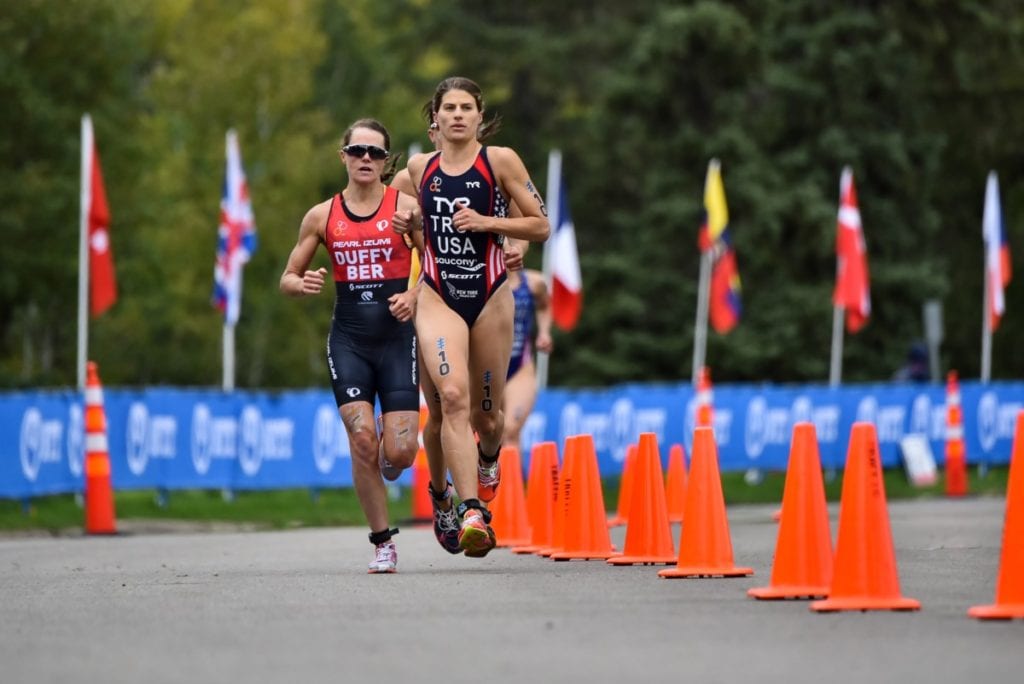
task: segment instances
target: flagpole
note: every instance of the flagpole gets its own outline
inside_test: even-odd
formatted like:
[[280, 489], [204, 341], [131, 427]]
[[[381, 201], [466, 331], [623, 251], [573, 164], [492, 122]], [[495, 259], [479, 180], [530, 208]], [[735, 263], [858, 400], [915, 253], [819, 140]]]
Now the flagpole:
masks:
[[992, 376], [992, 303], [993, 291], [992, 274], [989, 268], [989, 259], [988, 254], [992, 247], [988, 242], [998, 240], [997, 230], [988, 230], [989, 222], [994, 218], [989, 214], [996, 209], [992, 204], [999, 201], [991, 196], [991, 187], [995, 171], [990, 171], [985, 181], [985, 203], [981, 220], [982, 248], [983, 252], [981, 270], [984, 281], [981, 298], [981, 383], [988, 383]]
[[[552, 149], [549, 153], [547, 183], [546, 204], [548, 211], [548, 219], [553, 230], [560, 226], [561, 218], [559, 214], [561, 205], [561, 178], [562, 156], [560, 150]], [[549, 293], [553, 292], [553, 267], [551, 251], [551, 238], [545, 242], [542, 257], [542, 273]], [[536, 374], [538, 389], [544, 390], [548, 385], [549, 362], [549, 356], [546, 352], [538, 351], [536, 362]]]
[[694, 347], [692, 371], [692, 385], [697, 385], [701, 368], [705, 365], [710, 286], [710, 277], [713, 257], [711, 248], [701, 253], [700, 262], [697, 310], [694, 328]]
[[845, 311], [845, 307], [837, 304], [834, 308], [832, 339], [831, 359], [829, 381], [829, 386], [833, 388], [838, 387], [841, 381], [842, 367], [843, 339], [843, 322]]
[[983, 314], [982, 341], [981, 368], [981, 382], [986, 384], [990, 381], [991, 373], [992, 318], [991, 308], [992, 284], [987, 262], [987, 253], [988, 249], [986, 246], [983, 267], [984, 280], [983, 295], [983, 304], [982, 308]]
[[225, 322], [223, 329], [223, 370], [222, 387], [225, 392], [230, 392], [234, 390], [235, 384], [235, 325]]
[[88, 333], [89, 258], [88, 247], [88, 223], [91, 200], [91, 160], [93, 145], [92, 123], [89, 114], [84, 114], [81, 120], [81, 163], [80, 208], [79, 271], [77, 359], [76, 373], [77, 387], [81, 392], [85, 389]]

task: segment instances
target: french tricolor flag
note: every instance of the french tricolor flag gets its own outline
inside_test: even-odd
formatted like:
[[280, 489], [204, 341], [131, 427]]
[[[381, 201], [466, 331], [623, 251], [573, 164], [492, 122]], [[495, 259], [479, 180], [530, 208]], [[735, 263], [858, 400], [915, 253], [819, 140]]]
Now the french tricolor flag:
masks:
[[557, 208], [557, 213], [552, 217], [553, 231], [545, 248], [549, 256], [552, 279], [552, 317], [555, 324], [564, 331], [572, 330], [577, 323], [581, 312], [583, 298], [581, 274], [574, 227], [570, 213], [568, 199], [564, 181], [559, 175], [558, 182], [558, 200], [553, 203]]
[[983, 217], [983, 237], [985, 246], [986, 288], [991, 328], [992, 332], [996, 329], [1005, 310], [1004, 288], [1009, 284], [1011, 277], [1011, 259], [1002, 215], [997, 174], [992, 170], [987, 178]]

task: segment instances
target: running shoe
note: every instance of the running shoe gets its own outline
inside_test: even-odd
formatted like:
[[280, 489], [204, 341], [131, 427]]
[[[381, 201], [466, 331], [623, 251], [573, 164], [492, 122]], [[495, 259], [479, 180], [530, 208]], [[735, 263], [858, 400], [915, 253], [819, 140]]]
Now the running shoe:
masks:
[[433, 529], [438, 542], [448, 553], [455, 554], [462, 552], [459, 537], [459, 522], [453, 502], [446, 511], [439, 507], [444, 500], [452, 500], [453, 489], [450, 483], [446, 486], [445, 492], [440, 501], [435, 497], [432, 485], [428, 482], [428, 489], [433, 511]]
[[375, 546], [375, 558], [369, 565], [368, 574], [393, 573], [397, 572], [397, 550], [394, 541], [387, 541]]
[[496, 536], [493, 529], [485, 522], [483, 513], [476, 509], [470, 509], [464, 517], [459, 533], [459, 545], [467, 557], [485, 557], [496, 545]]
[[491, 501], [495, 498], [497, 489], [500, 483], [500, 478], [501, 474], [500, 465], [497, 460], [490, 464], [486, 464], [481, 458], [478, 462], [478, 498], [485, 503]]

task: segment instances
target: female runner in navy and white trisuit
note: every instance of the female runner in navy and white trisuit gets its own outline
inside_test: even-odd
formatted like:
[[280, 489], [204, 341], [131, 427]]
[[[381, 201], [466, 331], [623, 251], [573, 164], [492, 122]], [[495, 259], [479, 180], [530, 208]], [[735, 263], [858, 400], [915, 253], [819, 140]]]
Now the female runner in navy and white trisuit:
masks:
[[550, 354], [553, 348], [551, 333], [552, 316], [549, 304], [548, 289], [543, 275], [537, 271], [528, 269], [509, 272], [509, 285], [513, 290], [515, 305], [514, 328], [512, 351], [508, 372], [503, 404], [504, 422], [503, 445], [519, 448], [521, 431], [534, 406], [538, 389], [533, 353], [534, 329], [536, 330], [535, 343], [538, 351]]
[[[348, 184], [342, 192], [310, 209], [302, 221], [297, 244], [292, 251], [279, 285], [283, 293], [293, 296], [318, 294], [324, 286], [326, 269], [308, 270], [319, 245], [324, 244], [331, 260], [336, 293], [334, 314], [326, 352], [332, 387], [351, 447], [353, 483], [371, 531], [370, 539], [376, 548], [376, 557], [369, 572], [395, 572], [397, 557], [388, 518], [387, 493], [381, 477], [380, 456], [397, 468], [411, 467], [418, 447], [417, 433], [419, 402], [416, 341], [413, 324], [417, 292], [409, 287], [411, 251], [403, 236], [395, 232], [393, 224], [395, 211], [416, 212], [405, 221], [417, 221], [416, 200], [384, 185], [394, 166], [386, 167], [390, 140], [385, 127], [373, 119], [361, 119], [348, 128], [343, 138], [340, 155], [348, 173]], [[381, 404], [383, 430], [379, 439], [374, 418], [374, 400]]]
[[[416, 327], [425, 367], [440, 396], [442, 409], [441, 441], [444, 459], [461, 499], [459, 545], [470, 556], [484, 556], [496, 542], [485, 521], [489, 516], [482, 500], [491, 500], [498, 481], [496, 462], [503, 430], [502, 400], [510, 353], [514, 305], [506, 276], [500, 241], [504, 236], [531, 241], [546, 241], [550, 229], [542, 200], [519, 156], [509, 147], [484, 147], [481, 143], [494, 129], [483, 123], [483, 103], [480, 88], [470, 79], [455, 77], [441, 81], [430, 103], [441, 140], [440, 153], [414, 155], [408, 163], [409, 176], [419, 192], [425, 247], [422, 283], [417, 304]], [[407, 229], [407, 213], [398, 211], [394, 219], [398, 230]], [[508, 217], [508, 202], [514, 202], [521, 216]], [[443, 492], [447, 482], [434, 482], [432, 469], [432, 489]]]

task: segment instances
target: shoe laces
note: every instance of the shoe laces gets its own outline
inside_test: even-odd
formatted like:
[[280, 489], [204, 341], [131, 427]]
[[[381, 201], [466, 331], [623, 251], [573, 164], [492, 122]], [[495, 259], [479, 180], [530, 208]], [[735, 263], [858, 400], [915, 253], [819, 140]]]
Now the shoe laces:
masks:
[[464, 516], [462, 524], [463, 527], [470, 526], [477, 527], [482, 529], [487, 527], [483, 515], [479, 510], [472, 509]]
[[459, 527], [454, 505], [445, 510], [436, 505], [436, 517], [438, 528], [443, 532], [457, 531]]
[[497, 479], [499, 466], [497, 461], [489, 465], [485, 464], [481, 461], [478, 464], [479, 479], [484, 482], [489, 482]]
[[376, 545], [375, 550], [376, 552], [375, 563], [387, 563], [394, 562], [397, 558], [397, 550], [395, 544], [389, 541]]

